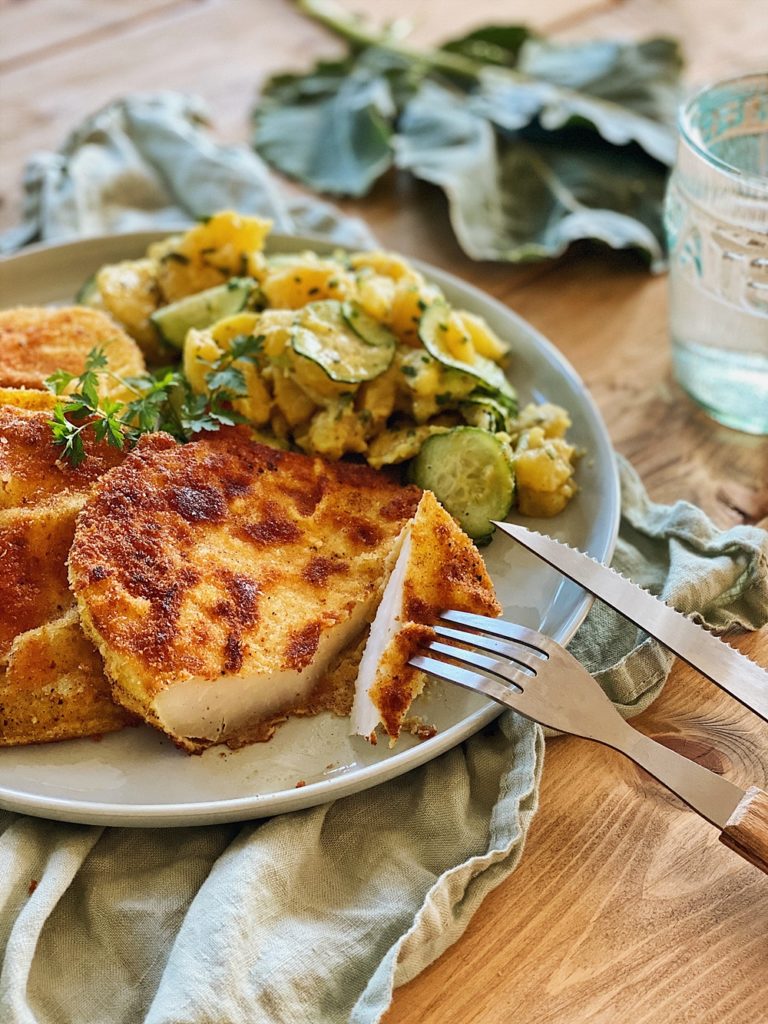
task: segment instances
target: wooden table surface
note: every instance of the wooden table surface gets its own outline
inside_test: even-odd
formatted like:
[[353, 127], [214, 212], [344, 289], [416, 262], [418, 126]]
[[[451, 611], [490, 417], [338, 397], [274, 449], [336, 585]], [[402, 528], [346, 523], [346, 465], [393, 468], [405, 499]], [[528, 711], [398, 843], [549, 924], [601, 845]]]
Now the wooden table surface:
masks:
[[[718, 843], [715, 831], [617, 754], [584, 741], [563, 737], [548, 746], [541, 801], [522, 864], [483, 904], [463, 938], [425, 973], [397, 992], [386, 1024], [453, 1024], [626, 1022], [630, 1024], [747, 1024], [768, 1021], [768, 879]], [[634, 462], [655, 500], [687, 499], [701, 505], [719, 525], [768, 522], [768, 441], [717, 426], [689, 402], [671, 377], [666, 324], [667, 281], [649, 276], [629, 258], [597, 259], [581, 255], [523, 268], [469, 262], [450, 235], [441, 198], [432, 190], [391, 175], [364, 201], [343, 204], [367, 219], [384, 244], [455, 271], [510, 305], [558, 345], [584, 378], [602, 410], [615, 446]], [[128, 90], [166, 88], [198, 92], [208, 101], [220, 139], [246, 140], [251, 99], [263, 78], [278, 69], [296, 69], [339, 49], [335, 40], [298, 14], [287, 0], [0, 0], [0, 227], [13, 225], [20, 211], [20, 177], [24, 160], [34, 149], [58, 147], [71, 126], [89, 112]], [[415, 21], [417, 41], [434, 41], [484, 22], [521, 20], [566, 39], [668, 33], [683, 39], [691, 84], [764, 65], [768, 44], [768, 21], [762, 0], [473, 0], [349, 0], [349, 5], [383, 18], [407, 14]], [[636, 723], [645, 731], [666, 738], [737, 781], [767, 785], [768, 729], [731, 699], [678, 663], [660, 700]], [[737, 639], [738, 646], [768, 667], [768, 631]]]

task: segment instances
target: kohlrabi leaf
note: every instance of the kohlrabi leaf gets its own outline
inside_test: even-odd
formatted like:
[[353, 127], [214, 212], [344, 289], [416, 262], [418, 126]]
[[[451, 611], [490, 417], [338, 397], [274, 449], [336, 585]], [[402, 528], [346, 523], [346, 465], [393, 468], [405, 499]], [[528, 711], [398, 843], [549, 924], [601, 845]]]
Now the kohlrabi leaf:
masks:
[[448, 197], [452, 224], [463, 249], [473, 258], [517, 262], [561, 255], [572, 241], [589, 238], [615, 249], [631, 248], [640, 252], [655, 269], [662, 265], [660, 207], [664, 188], [663, 170], [636, 147], [624, 153], [604, 144], [597, 146], [590, 133], [549, 133], [539, 128], [500, 139], [463, 95], [427, 82], [407, 106], [400, 125], [396, 151], [396, 165], [441, 187]]
[[489, 64], [511, 68], [516, 68], [521, 48], [525, 42], [533, 38], [533, 33], [524, 25], [489, 25], [476, 30], [462, 37], [443, 43], [440, 48], [444, 51], [463, 55], [480, 64]]
[[565, 89], [544, 81], [517, 81], [504, 73], [489, 69], [482, 72], [479, 88], [470, 94], [470, 100], [476, 113], [488, 119], [501, 129], [516, 131], [537, 120], [542, 128], [552, 131], [575, 125], [585, 125], [595, 130], [603, 140], [616, 146], [636, 143], [655, 159], [668, 166], [673, 162], [675, 150], [675, 133], [670, 127], [612, 102], [580, 92]]
[[657, 38], [638, 43], [631, 43], [602, 40], [573, 44], [561, 44], [535, 38], [526, 42], [520, 53], [518, 70], [530, 78], [544, 80], [570, 90], [581, 91], [627, 108], [635, 113], [670, 126], [674, 124], [679, 96], [679, 78], [682, 66], [681, 54], [676, 41], [665, 38]]
[[282, 75], [272, 78], [266, 85], [255, 113], [254, 147], [270, 163], [284, 173], [324, 192], [341, 195], [363, 196], [392, 162], [391, 137], [396, 108], [388, 75], [397, 68], [389, 57], [376, 51], [366, 51], [362, 56], [331, 63], [321, 62], [308, 75]]
[[573, 44], [556, 44], [539, 39], [530, 39], [521, 46], [517, 68], [526, 78], [516, 81], [512, 76], [489, 69], [481, 73], [481, 84], [476, 93], [477, 109], [500, 127], [515, 130], [523, 126], [532, 114], [537, 117], [542, 127], [553, 131], [573, 123], [590, 125], [608, 142], [618, 146], [636, 142], [651, 156], [668, 166], [672, 164], [675, 151], [674, 117], [678, 98], [678, 85], [681, 63], [678, 47], [673, 41], [661, 38], [635, 44], [601, 41]]
[[449, 199], [452, 222], [461, 246], [473, 258], [515, 261], [557, 255], [574, 239], [594, 239], [611, 247], [638, 249], [655, 269], [663, 264], [661, 207], [666, 171], [675, 156], [674, 120], [681, 60], [675, 41], [552, 43], [520, 25], [488, 25], [434, 49], [416, 49], [393, 31], [379, 29], [330, 0], [299, 0], [300, 8], [346, 39], [351, 47], [346, 60], [319, 64], [305, 75], [282, 75], [268, 82], [256, 111], [254, 145], [279, 170], [323, 192], [360, 196], [396, 161], [397, 166], [443, 188]]

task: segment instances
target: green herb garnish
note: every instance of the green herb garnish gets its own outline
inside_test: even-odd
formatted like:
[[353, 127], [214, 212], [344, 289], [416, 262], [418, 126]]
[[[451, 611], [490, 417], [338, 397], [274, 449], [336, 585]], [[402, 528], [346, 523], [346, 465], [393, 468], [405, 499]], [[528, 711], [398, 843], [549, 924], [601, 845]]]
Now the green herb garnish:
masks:
[[[48, 377], [45, 383], [49, 390], [63, 399], [55, 406], [50, 424], [53, 442], [62, 447], [62, 458], [76, 468], [87, 457], [83, 437], [90, 432], [96, 442], [105, 442], [118, 449], [133, 446], [142, 434], [164, 431], [181, 441], [189, 441], [202, 431], [212, 431], [247, 421], [231, 407], [233, 401], [247, 394], [246, 381], [242, 369], [233, 364], [239, 361], [255, 361], [263, 345], [264, 336], [242, 335], [233, 339], [229, 349], [213, 362], [206, 376], [207, 394], [199, 394], [193, 391], [183, 373], [173, 369], [163, 369], [137, 377], [122, 378], [110, 371], [104, 350], [96, 347], [89, 353], [82, 373], [78, 376], [59, 369]], [[124, 402], [98, 394], [101, 377], [107, 377], [121, 384], [136, 397]]]

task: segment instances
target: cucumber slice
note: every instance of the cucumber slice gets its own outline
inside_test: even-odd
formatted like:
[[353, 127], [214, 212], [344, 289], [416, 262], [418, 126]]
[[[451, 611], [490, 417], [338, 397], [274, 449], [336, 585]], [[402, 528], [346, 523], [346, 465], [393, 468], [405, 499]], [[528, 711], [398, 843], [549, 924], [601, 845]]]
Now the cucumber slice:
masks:
[[380, 338], [376, 343], [369, 342], [358, 330], [351, 327], [344, 310], [344, 304], [334, 300], [325, 300], [307, 305], [297, 314], [291, 334], [291, 345], [295, 353], [316, 363], [332, 381], [354, 384], [371, 380], [383, 373], [391, 364], [395, 351], [395, 338], [391, 336], [368, 334]]
[[446, 324], [451, 312], [450, 308], [443, 300], [439, 299], [431, 303], [421, 316], [419, 327], [419, 336], [427, 351], [441, 364], [461, 371], [476, 378], [480, 386], [488, 390], [500, 401], [509, 406], [516, 405], [516, 393], [501, 367], [486, 357], [477, 355], [473, 364], [454, 358], [442, 343], [440, 336], [445, 330]]
[[503, 431], [509, 431], [517, 411], [516, 405], [512, 408], [508, 405], [500, 402], [490, 394], [477, 390], [466, 396], [459, 405], [459, 410], [466, 423], [492, 432]]
[[420, 487], [431, 490], [446, 509], [459, 523], [468, 535], [479, 542], [489, 539], [495, 528], [490, 520], [504, 520], [512, 505], [514, 494], [514, 474], [506, 445], [493, 434], [476, 427], [458, 427], [442, 434], [434, 435], [426, 440], [410, 468], [411, 479]]
[[150, 315], [150, 320], [154, 325], [163, 341], [180, 350], [183, 348], [187, 333], [191, 328], [202, 329], [208, 327], [220, 320], [241, 311], [258, 284], [253, 278], [233, 278], [226, 283], [186, 297], [159, 309]]
[[102, 306], [101, 294], [96, 281], [96, 273], [85, 281], [78, 291], [75, 297], [75, 303], [93, 308], [98, 308]]
[[379, 347], [391, 347], [393, 350], [397, 343], [397, 339], [389, 330], [367, 314], [356, 304], [346, 301], [342, 306], [342, 313], [345, 321], [367, 344]]

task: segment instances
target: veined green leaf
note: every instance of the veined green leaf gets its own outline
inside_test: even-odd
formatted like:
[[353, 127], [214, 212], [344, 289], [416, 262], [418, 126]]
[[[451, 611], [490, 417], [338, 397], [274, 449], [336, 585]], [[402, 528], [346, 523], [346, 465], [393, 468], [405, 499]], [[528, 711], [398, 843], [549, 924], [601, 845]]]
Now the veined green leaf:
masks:
[[521, 45], [517, 68], [526, 78], [520, 79], [494, 69], [484, 69], [480, 75], [480, 85], [471, 98], [475, 109], [503, 129], [517, 131], [537, 118], [543, 128], [554, 131], [574, 123], [592, 126], [607, 142], [621, 146], [636, 142], [652, 157], [669, 166], [674, 160], [676, 137], [673, 125], [677, 103], [681, 57], [676, 42], [659, 38], [640, 43], [621, 43], [606, 40], [574, 44], [557, 44], [539, 39], [529, 39]]
[[406, 109], [397, 143], [397, 165], [443, 188], [449, 200], [451, 221], [463, 249], [474, 258], [517, 262], [560, 255], [573, 240], [593, 239], [616, 249], [638, 249], [655, 268], [662, 266], [660, 207], [664, 186], [663, 168], [636, 149], [631, 153], [619, 153], [615, 148], [544, 131], [499, 140], [486, 119], [475, 113], [466, 97], [427, 82]]
[[661, 38], [638, 42], [552, 43], [521, 25], [488, 25], [432, 49], [420, 49], [330, 0], [299, 0], [300, 8], [346, 40], [350, 48], [346, 60], [318, 65], [305, 76], [286, 75], [270, 80], [258, 111], [255, 146], [278, 168], [322, 191], [362, 196], [395, 159], [396, 165], [442, 187], [449, 198], [452, 223], [462, 248], [473, 258], [511, 260], [534, 259], [559, 254], [575, 239], [592, 238], [614, 248], [637, 248], [656, 269], [664, 263], [660, 213], [666, 167], [674, 160], [675, 136], [672, 124], [677, 103], [681, 57], [675, 41]]
[[273, 78], [265, 87], [255, 116], [254, 146], [263, 157], [286, 174], [324, 192], [342, 195], [363, 196], [392, 163], [391, 136], [396, 109], [388, 74], [394, 70], [392, 61], [370, 51], [362, 56], [339, 62], [318, 64], [310, 74], [302, 76], [284, 75]]
[[481, 64], [491, 64], [511, 68], [517, 67], [521, 48], [528, 40], [534, 38], [534, 34], [525, 25], [488, 25], [475, 30], [466, 35], [442, 44], [440, 49], [447, 52], [461, 54]]
[[488, 69], [481, 72], [480, 87], [469, 98], [475, 112], [506, 131], [516, 131], [527, 126], [537, 119], [541, 127], [552, 132], [571, 125], [585, 125], [594, 129], [605, 141], [617, 146], [636, 143], [655, 159], [668, 166], [674, 161], [676, 135], [671, 127], [610, 101], [581, 92], [565, 89], [544, 81], [517, 81], [501, 71]]
[[573, 91], [578, 90], [625, 107], [635, 113], [670, 126], [674, 124], [679, 96], [679, 78], [682, 66], [682, 58], [677, 44], [673, 39], [657, 38], [635, 43], [600, 40], [571, 44], [556, 43], [533, 37], [521, 49], [518, 70], [529, 77], [546, 81]]

